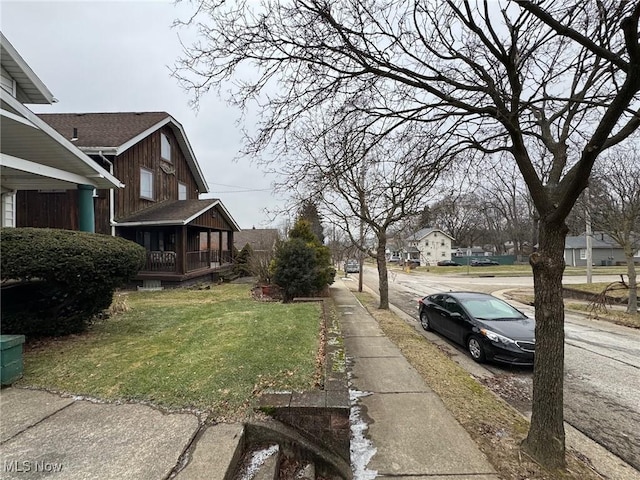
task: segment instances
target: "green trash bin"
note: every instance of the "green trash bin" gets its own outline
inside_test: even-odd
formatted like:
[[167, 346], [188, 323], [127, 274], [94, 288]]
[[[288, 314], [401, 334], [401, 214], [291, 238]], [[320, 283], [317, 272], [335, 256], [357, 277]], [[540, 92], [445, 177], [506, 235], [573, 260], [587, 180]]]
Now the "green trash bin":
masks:
[[23, 360], [22, 349], [25, 339], [25, 335], [0, 335], [0, 381], [2, 385], [10, 385], [20, 378], [23, 374]]

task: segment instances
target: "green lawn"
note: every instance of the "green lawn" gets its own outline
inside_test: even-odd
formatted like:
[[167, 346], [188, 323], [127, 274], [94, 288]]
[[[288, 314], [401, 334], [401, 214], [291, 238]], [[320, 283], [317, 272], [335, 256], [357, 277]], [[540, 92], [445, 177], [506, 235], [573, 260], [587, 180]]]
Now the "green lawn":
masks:
[[253, 395], [263, 389], [307, 389], [313, 386], [315, 376], [321, 313], [320, 305], [313, 303], [288, 304], [254, 301], [250, 295], [250, 287], [245, 285], [221, 285], [208, 290], [179, 289], [156, 292], [134, 292], [122, 294], [128, 310], [97, 324], [86, 334], [36, 343], [27, 346], [25, 354], [25, 374], [20, 384], [112, 400], [117, 399], [143, 400], [171, 408], [195, 408], [226, 416], [243, 415]]

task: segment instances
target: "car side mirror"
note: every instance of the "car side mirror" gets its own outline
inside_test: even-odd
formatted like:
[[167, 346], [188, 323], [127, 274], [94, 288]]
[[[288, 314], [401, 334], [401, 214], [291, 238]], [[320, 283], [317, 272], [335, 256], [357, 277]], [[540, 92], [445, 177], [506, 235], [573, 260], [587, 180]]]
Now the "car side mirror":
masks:
[[463, 317], [461, 313], [457, 312], [451, 312], [450, 315], [451, 318], [461, 318]]

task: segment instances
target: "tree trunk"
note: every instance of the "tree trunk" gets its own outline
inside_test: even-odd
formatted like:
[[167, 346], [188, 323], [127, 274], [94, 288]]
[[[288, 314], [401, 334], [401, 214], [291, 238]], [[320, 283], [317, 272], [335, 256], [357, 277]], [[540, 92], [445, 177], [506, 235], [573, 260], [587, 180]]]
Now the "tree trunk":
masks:
[[634, 314], [638, 312], [637, 282], [636, 270], [635, 268], [633, 252], [629, 253], [626, 253], [627, 270], [629, 279], [629, 288], [628, 303], [626, 312], [630, 314]]
[[376, 255], [377, 264], [379, 280], [379, 294], [380, 300], [379, 305], [379, 309], [389, 310], [388, 281], [386, 254], [386, 234], [380, 234], [378, 237], [378, 245]]
[[539, 225], [539, 250], [530, 256], [530, 263], [533, 269], [535, 297], [535, 321], [536, 349], [533, 378], [533, 397], [531, 426], [523, 445], [524, 450], [540, 463], [551, 469], [565, 467], [565, 435], [563, 421], [564, 328], [564, 309], [562, 291], [562, 277], [565, 266], [564, 257], [565, 240], [568, 230], [565, 224], [551, 224], [541, 219]]

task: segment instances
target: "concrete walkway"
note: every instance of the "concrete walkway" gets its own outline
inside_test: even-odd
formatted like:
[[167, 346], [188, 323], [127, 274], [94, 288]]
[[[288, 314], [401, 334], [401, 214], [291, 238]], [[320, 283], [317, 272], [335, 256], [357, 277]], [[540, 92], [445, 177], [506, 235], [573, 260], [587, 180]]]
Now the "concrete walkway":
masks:
[[338, 305], [346, 353], [351, 362], [352, 388], [365, 394], [359, 397], [360, 417], [369, 426], [364, 436], [370, 441], [369, 450], [373, 454], [368, 463], [357, 471], [356, 478], [385, 478], [421, 480], [495, 480], [499, 478], [487, 459], [467, 433], [447, 410], [441, 400], [426, 384], [397, 348], [383, 333], [374, 319], [358, 301], [342, 280], [337, 280], [331, 288], [331, 294]]
[[175, 478], [193, 480], [208, 479], [223, 480], [242, 439], [243, 426], [238, 424], [221, 424], [204, 427], [196, 415], [187, 413], [165, 413], [149, 406], [138, 404], [109, 404], [59, 396], [43, 391], [4, 387], [0, 393], [0, 476], [1, 480], [16, 479], [35, 479], [158, 480], [165, 479], [188, 459], [188, 465]]

